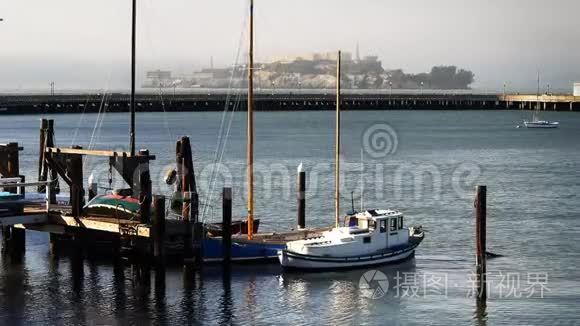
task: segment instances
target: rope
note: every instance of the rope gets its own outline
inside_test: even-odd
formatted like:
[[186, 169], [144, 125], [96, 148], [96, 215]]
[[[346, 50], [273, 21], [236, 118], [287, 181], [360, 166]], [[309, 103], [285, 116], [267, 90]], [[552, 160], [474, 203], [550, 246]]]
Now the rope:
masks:
[[[230, 77], [224, 110], [220, 122], [220, 126], [218, 134], [218, 139], [216, 147], [216, 151], [214, 157], [214, 164], [210, 176], [210, 186], [208, 192], [207, 199], [203, 206], [204, 207], [200, 218], [201, 222], [205, 222], [209, 205], [212, 201], [217, 175], [220, 171], [220, 167], [225, 151], [234, 115], [239, 105], [241, 97], [241, 92], [237, 93], [236, 101], [228, 119], [225, 135], [224, 134], [224, 127], [228, 111], [231, 95], [232, 86], [235, 75], [237, 65], [238, 65], [245, 32], [245, 28], [242, 28], [238, 45], [238, 49], [234, 61], [234, 68]], [[243, 24], [244, 27], [247, 23], [247, 16]]]

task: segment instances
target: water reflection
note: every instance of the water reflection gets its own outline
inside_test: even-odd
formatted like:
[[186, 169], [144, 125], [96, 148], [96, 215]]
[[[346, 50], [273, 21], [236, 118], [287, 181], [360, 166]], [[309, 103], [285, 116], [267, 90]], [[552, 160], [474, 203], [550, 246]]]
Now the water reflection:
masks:
[[223, 291], [220, 300], [220, 308], [219, 324], [224, 325], [229, 325], [234, 322], [233, 309], [233, 303], [231, 285], [231, 278], [232, 278], [230, 265], [224, 265], [222, 272], [222, 279]]

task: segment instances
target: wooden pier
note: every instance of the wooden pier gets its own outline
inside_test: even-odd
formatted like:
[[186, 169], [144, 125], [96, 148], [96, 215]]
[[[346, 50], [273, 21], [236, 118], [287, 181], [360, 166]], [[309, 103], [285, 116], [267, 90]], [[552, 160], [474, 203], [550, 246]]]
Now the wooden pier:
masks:
[[[108, 242], [112, 248], [119, 250], [121, 245], [147, 259], [153, 257], [164, 262], [169, 258], [177, 260], [191, 259], [193, 265], [199, 263], [199, 252], [195, 253], [192, 248], [199, 248], [192, 240], [193, 230], [197, 224], [197, 208], [191, 208], [190, 202], [184, 203], [192, 213], [189, 219], [165, 219], [165, 196], [152, 196], [148, 162], [156, 158], [146, 150], [142, 150], [134, 155], [128, 152], [97, 150], [88, 150], [75, 146], [69, 148], [46, 147], [54, 143], [47, 135], [53, 134], [54, 121], [43, 120], [41, 124], [41, 139], [39, 169], [39, 181], [26, 184], [24, 176], [19, 175], [19, 152], [23, 149], [16, 143], [0, 144], [0, 185], [5, 191], [0, 198], [0, 227], [2, 228], [3, 252], [19, 253], [25, 250], [25, 230], [30, 230], [50, 233], [51, 247], [56, 247], [59, 240], [75, 240], [87, 244], [98, 242]], [[83, 181], [83, 157], [88, 155], [108, 157], [111, 170], [116, 170], [130, 188], [122, 190], [125, 194], [121, 198], [131, 198], [140, 205], [137, 213], [129, 217], [112, 214], [95, 214], [86, 209]], [[56, 203], [56, 186], [59, 179], [67, 184], [70, 191], [66, 205]], [[192, 153], [186, 136], [180, 142], [186, 157]], [[28, 186], [45, 190], [44, 197], [34, 189], [35, 196], [27, 196], [25, 190]], [[180, 172], [184, 179], [190, 180], [193, 169], [188, 167]], [[186, 189], [190, 198], [196, 198], [191, 187]], [[153, 208], [160, 209], [152, 214], [150, 209], [153, 198]]]

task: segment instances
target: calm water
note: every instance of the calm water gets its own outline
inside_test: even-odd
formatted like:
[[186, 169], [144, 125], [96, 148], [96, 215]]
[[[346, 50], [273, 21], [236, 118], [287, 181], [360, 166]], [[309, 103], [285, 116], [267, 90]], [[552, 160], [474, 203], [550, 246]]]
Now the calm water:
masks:
[[[80, 267], [66, 258], [51, 258], [46, 234], [27, 232], [27, 252], [21, 264], [2, 257], [0, 272], [0, 323], [5, 324], [293, 324], [312, 324], [555, 325], [580, 325], [577, 307], [580, 297], [580, 242], [576, 241], [580, 231], [580, 114], [546, 113], [544, 117], [562, 122], [560, 130], [517, 130], [514, 125], [525, 117], [519, 112], [364, 111], [343, 113], [343, 211], [349, 209], [352, 190], [356, 207], [361, 206], [361, 188], [364, 192], [363, 206], [367, 208], [397, 208], [406, 214], [406, 224], [421, 224], [429, 231], [414, 260], [399, 265], [377, 268], [388, 277], [389, 285], [373, 282], [371, 288], [383, 287], [387, 294], [374, 300], [359, 282], [367, 269], [339, 273], [285, 274], [274, 264], [263, 266], [234, 266], [230, 277], [223, 278], [219, 267], [209, 267], [190, 281], [184, 281], [182, 269], [171, 269], [156, 278], [150, 288], [133, 283], [131, 268], [119, 269], [106, 261], [85, 261]], [[334, 117], [332, 112], [260, 112], [256, 114], [256, 211], [267, 230], [284, 230], [295, 226], [295, 182], [297, 165], [302, 161], [308, 174], [307, 224], [315, 226], [332, 224], [333, 206], [333, 147]], [[200, 189], [207, 207], [205, 219], [217, 219], [221, 214], [216, 196], [224, 184], [234, 186], [236, 214], [244, 213], [245, 117], [241, 114], [234, 114], [219, 171], [213, 168], [222, 113], [139, 114], [138, 119], [138, 147], [146, 147], [158, 157], [151, 168], [155, 180], [174, 162], [174, 143], [179, 135], [191, 136]], [[77, 144], [86, 147], [127, 149], [128, 117], [124, 114], [56, 116], [56, 142], [62, 146]], [[474, 247], [473, 185], [488, 185], [488, 250], [505, 256], [488, 261], [490, 295], [486, 311], [478, 310], [470, 294]], [[37, 166], [39, 116], [0, 117], [0, 142], [19, 141], [25, 148], [21, 158], [22, 170], [32, 180]], [[106, 183], [108, 167], [100, 159], [86, 161], [85, 176], [92, 172], [101, 183]], [[374, 144], [364, 140], [376, 130], [388, 132]], [[171, 193], [167, 185], [154, 181], [155, 192]], [[230, 116], [225, 116], [225, 126], [230, 125]]]

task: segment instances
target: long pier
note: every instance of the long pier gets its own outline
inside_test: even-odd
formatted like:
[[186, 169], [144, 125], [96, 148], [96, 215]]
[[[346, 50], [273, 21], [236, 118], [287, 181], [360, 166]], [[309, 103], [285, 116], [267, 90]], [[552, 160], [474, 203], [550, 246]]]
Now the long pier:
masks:
[[[346, 110], [515, 110], [528, 110], [535, 109], [538, 101], [542, 110], [559, 111], [580, 111], [580, 97], [568, 95], [520, 95], [482, 94], [461, 92], [413, 93], [393, 93], [382, 91], [375, 92], [350, 90], [343, 93], [341, 106]], [[101, 111], [112, 112], [129, 112], [129, 95], [122, 93], [108, 93], [106, 94], [65, 94], [43, 95], [0, 95], [0, 114], [93, 113]], [[212, 90], [205, 92], [180, 93], [176, 94], [169, 92], [164, 94], [142, 93], [136, 95], [136, 107], [138, 112], [172, 112], [205, 111], [245, 110], [246, 93], [239, 91], [229, 92]], [[332, 110], [335, 106], [335, 96], [331, 90], [325, 91], [262, 91], [255, 94], [255, 109], [263, 111], [289, 111]]]

